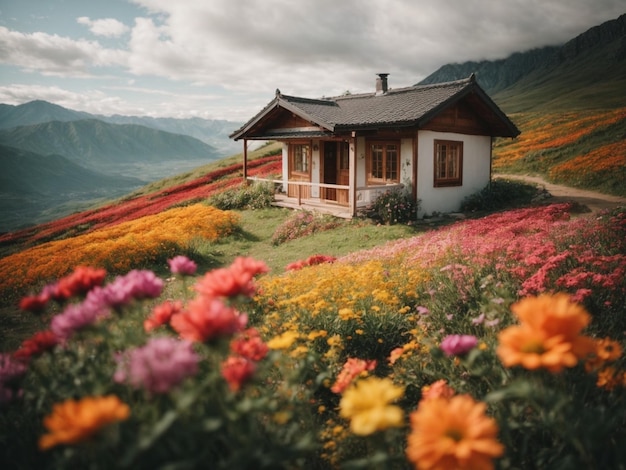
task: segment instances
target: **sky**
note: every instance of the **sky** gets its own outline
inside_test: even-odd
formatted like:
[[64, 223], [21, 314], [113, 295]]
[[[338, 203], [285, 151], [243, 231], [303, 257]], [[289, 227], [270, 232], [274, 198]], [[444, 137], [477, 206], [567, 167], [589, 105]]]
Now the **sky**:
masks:
[[0, 0], [0, 103], [15, 105], [41, 99], [75, 110], [107, 115], [116, 114], [161, 117], [223, 119], [244, 123], [273, 99], [277, 88], [284, 94], [313, 98], [374, 91], [377, 72], [389, 73], [389, 88], [398, 88], [415, 84], [447, 63], [499, 59], [537, 47], [562, 44], [588, 29], [626, 13], [626, 0], [105, 0]]

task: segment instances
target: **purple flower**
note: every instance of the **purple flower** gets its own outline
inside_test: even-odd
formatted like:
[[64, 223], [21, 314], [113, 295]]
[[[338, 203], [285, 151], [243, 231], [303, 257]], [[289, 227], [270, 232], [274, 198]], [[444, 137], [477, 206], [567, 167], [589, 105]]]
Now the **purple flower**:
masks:
[[185, 256], [179, 255], [173, 258], [168, 260], [168, 262], [170, 269], [173, 274], [179, 274], [185, 276], [190, 276], [195, 274], [197, 267], [196, 263]]
[[457, 356], [464, 355], [467, 353], [477, 345], [478, 341], [476, 337], [471, 335], [448, 335], [441, 341], [440, 347], [447, 356]]
[[91, 325], [101, 318], [108, 316], [110, 313], [106, 306], [99, 302], [95, 301], [88, 296], [82, 303], [76, 304], [71, 304], [66, 307], [63, 312], [53, 317], [50, 324], [51, 331], [58, 337], [62, 339], [67, 339], [76, 331]]
[[136, 348], [128, 351], [117, 358], [118, 368], [114, 375], [114, 380], [119, 383], [126, 382], [135, 388], [143, 388], [151, 393], [158, 394], [166, 393], [188, 377], [197, 374], [200, 357], [193, 351], [191, 341], [182, 341], [167, 337], [158, 337], [150, 339], [145, 346]]
[[89, 292], [87, 299], [99, 304], [114, 308], [118, 308], [127, 305], [136, 299], [155, 298], [161, 294], [164, 284], [162, 280], [155, 275], [152, 271], [146, 270], [133, 270], [123, 276], [118, 276], [114, 281], [102, 288], [98, 287]]
[[0, 385], [8, 384], [26, 373], [28, 367], [23, 363], [15, 359], [11, 354], [7, 353], [0, 353]]

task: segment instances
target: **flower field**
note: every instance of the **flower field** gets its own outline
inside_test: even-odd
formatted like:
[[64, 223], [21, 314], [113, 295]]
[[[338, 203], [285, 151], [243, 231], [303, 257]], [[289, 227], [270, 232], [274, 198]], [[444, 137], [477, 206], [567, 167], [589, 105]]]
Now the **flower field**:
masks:
[[[241, 184], [241, 164], [235, 164], [213, 171], [200, 178], [174, 186], [170, 186], [149, 194], [124, 200], [107, 206], [75, 214], [50, 222], [0, 236], [0, 245], [10, 245], [15, 244], [32, 245], [57, 238], [90, 232], [146, 216], [158, 214], [163, 211], [178, 205], [193, 203]], [[253, 160], [248, 163], [248, 176], [264, 176], [281, 172], [281, 155], [274, 155]]]
[[521, 170], [527, 172], [539, 172], [554, 181], [579, 187], [600, 189], [616, 195], [624, 195], [624, 173], [625, 163], [623, 137], [626, 126], [626, 108], [574, 111], [554, 113], [525, 113], [512, 117], [522, 131], [519, 137], [513, 140], [499, 140], [494, 147], [494, 170], [502, 172]]
[[86, 265], [106, 269], [112, 273], [122, 273], [134, 268], [156, 264], [181, 251], [196, 237], [215, 240], [232, 232], [237, 223], [237, 217], [235, 213], [221, 211], [210, 206], [196, 204], [188, 206], [170, 209], [154, 215], [146, 216], [102, 228], [98, 230], [73, 237], [44, 243], [0, 259], [0, 283], [2, 287], [2, 294], [9, 297], [18, 292], [22, 292], [29, 287], [36, 286], [67, 274], [76, 266]]
[[[263, 261], [239, 256], [230, 266], [198, 274], [194, 261], [167, 250], [171, 274], [191, 286], [175, 298], [165, 292], [166, 283], [150, 271], [133, 270], [106, 283], [103, 271], [84, 268], [55, 274], [62, 278], [21, 303], [23, 308], [40, 314], [44, 327], [15, 351], [0, 354], [0, 434], [4, 462], [15, 462], [15, 468], [217, 468], [320, 469], [339, 468], [448, 469], [623, 468], [626, 461], [626, 362], [622, 354], [626, 324], [626, 208], [590, 217], [571, 218], [569, 205], [562, 204], [507, 211], [445, 227], [337, 259], [320, 254], [292, 264], [283, 272], [271, 274]], [[145, 217], [133, 222], [163, 234], [175, 230], [172, 214], [148, 225]], [[219, 237], [233, 222], [226, 213], [215, 213], [204, 220], [222, 220], [223, 226], [203, 229]], [[106, 229], [123, 231], [126, 222]], [[74, 263], [89, 264], [90, 259], [73, 259]]]

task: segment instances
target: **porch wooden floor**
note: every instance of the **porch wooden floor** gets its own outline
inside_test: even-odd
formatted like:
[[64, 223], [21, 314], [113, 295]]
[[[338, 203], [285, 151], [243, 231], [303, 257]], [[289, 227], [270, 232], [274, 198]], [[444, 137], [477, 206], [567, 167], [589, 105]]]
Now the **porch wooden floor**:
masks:
[[298, 210], [307, 210], [327, 214], [346, 219], [351, 219], [352, 215], [349, 207], [338, 204], [317, 199], [301, 199], [299, 205], [297, 198], [288, 197], [284, 194], [277, 193], [274, 197], [274, 201], [271, 205]]

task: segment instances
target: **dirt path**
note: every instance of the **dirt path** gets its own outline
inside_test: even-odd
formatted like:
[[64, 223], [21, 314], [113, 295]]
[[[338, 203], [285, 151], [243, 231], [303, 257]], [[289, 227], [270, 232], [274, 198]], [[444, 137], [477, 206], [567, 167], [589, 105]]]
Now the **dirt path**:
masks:
[[540, 177], [534, 176], [507, 174], [495, 174], [493, 178], [499, 178], [516, 179], [534, 183], [544, 188], [551, 195], [550, 202], [575, 202], [584, 206], [588, 207], [590, 211], [597, 212], [607, 209], [612, 209], [619, 206], [626, 206], [626, 198], [585, 190], [559, 185], [547, 182]]

